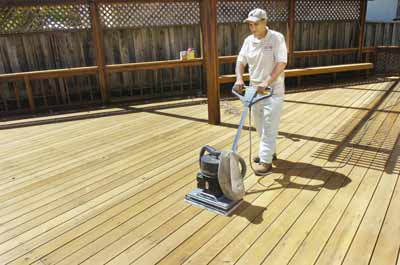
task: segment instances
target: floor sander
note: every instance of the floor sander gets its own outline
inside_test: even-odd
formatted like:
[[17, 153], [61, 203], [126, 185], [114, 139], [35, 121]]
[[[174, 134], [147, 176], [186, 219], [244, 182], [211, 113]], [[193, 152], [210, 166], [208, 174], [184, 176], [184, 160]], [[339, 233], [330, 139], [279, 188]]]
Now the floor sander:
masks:
[[251, 106], [260, 101], [272, 96], [272, 89], [268, 88], [264, 94], [257, 93], [256, 87], [244, 86], [244, 96], [232, 89], [232, 93], [238, 97], [243, 104], [243, 109], [239, 126], [237, 130], [231, 150], [227, 151], [221, 151], [207, 145], [201, 148], [199, 158], [200, 171], [197, 175], [197, 188], [185, 196], [185, 201], [193, 205], [224, 215], [229, 215], [239, 206], [243, 199], [245, 193], [243, 180], [246, 173], [246, 164], [243, 158], [237, 154], [238, 145], [240, 134]]

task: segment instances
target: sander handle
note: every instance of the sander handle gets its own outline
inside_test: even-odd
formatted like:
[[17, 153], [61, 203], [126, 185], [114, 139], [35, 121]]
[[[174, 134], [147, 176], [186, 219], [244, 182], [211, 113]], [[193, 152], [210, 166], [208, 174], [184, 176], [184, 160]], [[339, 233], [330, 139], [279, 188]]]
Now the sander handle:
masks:
[[240, 100], [244, 101], [244, 97], [233, 88], [232, 89], [232, 93], [237, 96]]
[[[242, 95], [235, 90], [233, 86], [232, 91], [232, 93], [238, 97], [243, 103], [249, 107], [250, 107], [254, 104], [260, 101], [270, 97], [273, 95], [273, 88], [269, 86], [268, 86], [265, 91], [265, 92], [261, 94], [259, 93], [255, 93], [250, 99], [245, 93], [245, 96]], [[243, 89], [245, 92], [247, 88], [251, 88], [255, 89], [255, 87], [248, 86], [244, 86]]]
[[241, 166], [241, 176], [244, 178], [246, 174], [247, 168], [246, 164], [243, 158], [241, 157], [239, 157], [239, 162]]
[[271, 87], [267, 87], [265, 91], [262, 95], [262, 96], [255, 97], [253, 101], [251, 102], [250, 107], [256, 103], [267, 98], [271, 97], [273, 94], [273, 88]]
[[210, 154], [214, 156], [219, 157], [221, 153], [221, 151], [219, 151], [212, 147], [208, 145], [206, 145], [202, 147], [200, 151], [199, 158], [199, 163], [201, 167], [201, 158], [205, 153], [206, 151]]

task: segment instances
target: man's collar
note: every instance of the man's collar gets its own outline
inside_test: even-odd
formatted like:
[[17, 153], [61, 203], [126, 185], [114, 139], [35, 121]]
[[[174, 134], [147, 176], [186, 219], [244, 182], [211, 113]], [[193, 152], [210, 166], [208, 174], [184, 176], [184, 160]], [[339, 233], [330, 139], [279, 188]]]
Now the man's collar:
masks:
[[259, 39], [252, 34], [251, 42], [252, 41], [254, 43], [259, 43], [266, 39], [267, 39], [269, 33], [269, 29], [267, 25], [266, 30], [266, 34], [263, 38]]

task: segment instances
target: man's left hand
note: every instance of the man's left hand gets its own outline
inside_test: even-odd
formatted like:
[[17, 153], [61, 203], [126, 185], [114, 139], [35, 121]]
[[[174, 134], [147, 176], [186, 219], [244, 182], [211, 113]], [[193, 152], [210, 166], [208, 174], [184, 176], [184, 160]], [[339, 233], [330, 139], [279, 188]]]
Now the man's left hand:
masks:
[[258, 85], [257, 86], [257, 92], [261, 94], [264, 94], [267, 90], [268, 86], [269, 88], [270, 82], [271, 77], [269, 76], [265, 81]]
[[268, 82], [264, 82], [258, 85], [257, 86], [257, 92], [261, 94], [264, 94], [266, 92], [269, 85]]
[[257, 86], [257, 93], [262, 94], [264, 94], [266, 90], [266, 87], [261, 86]]

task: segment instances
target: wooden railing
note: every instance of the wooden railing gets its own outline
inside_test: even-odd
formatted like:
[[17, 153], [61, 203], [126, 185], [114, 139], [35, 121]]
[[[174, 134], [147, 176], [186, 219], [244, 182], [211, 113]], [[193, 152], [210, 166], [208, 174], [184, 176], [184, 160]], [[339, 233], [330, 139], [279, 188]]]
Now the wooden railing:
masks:
[[[108, 74], [111, 73], [131, 71], [181, 67], [196, 65], [202, 65], [205, 78], [207, 90], [209, 114], [209, 122], [212, 124], [219, 124], [220, 122], [218, 67], [220, 63], [235, 61], [235, 57], [218, 57], [217, 32], [218, 15], [217, 10], [217, 0], [199, 0], [199, 9], [199, 14], [201, 29], [201, 54], [201, 58], [189, 61], [178, 61], [180, 60], [141, 63], [131, 63], [115, 65], [107, 65], [105, 58], [104, 38], [103, 33], [105, 28], [100, 19], [99, 5], [102, 3], [129, 2], [149, 2], [154, 0], [68, 0], [21, 0], [17, 1], [7, 0], [2, 0], [2, 6], [40, 5], [44, 4], [53, 5], [61, 4], [82, 3], [89, 4], [90, 16], [90, 32], [94, 47], [96, 66], [30, 72], [1, 75], [0, 80], [3, 81], [24, 80], [29, 104], [31, 110], [35, 111], [35, 102], [32, 95], [31, 80], [38, 79], [82, 75], [96, 75], [97, 77], [103, 103], [110, 102], [110, 91], [108, 81]], [[312, 51], [312, 54], [308, 55], [311, 51], [307, 51], [300, 54], [294, 50], [294, 33], [296, 21], [296, 0], [287, 0], [287, 36], [289, 59], [289, 66], [292, 66], [293, 58], [300, 56], [316, 56], [323, 53], [328, 54], [337, 52], [332, 50]], [[358, 54], [361, 55], [364, 44], [364, 34], [366, 6], [367, 0], [359, 0], [361, 8], [349, 10], [352, 16], [359, 21], [359, 39], [356, 50], [358, 49]], [[344, 19], [344, 12], [339, 10], [334, 11], [338, 13], [337, 20]], [[165, 0], [173, 2], [179, 0]], [[155, 2], [165, 2], [159, 0]], [[305, 14], [306, 18], [310, 14]], [[345, 52], [355, 52], [353, 50]]]
[[[298, 51], [294, 51], [293, 54], [294, 57], [299, 58], [307, 57], [312, 56], [336, 55], [339, 55], [356, 53], [360, 50], [357, 48], [343, 48], [341, 49], [330, 49], [316, 50]], [[235, 63], [238, 56], [234, 55], [232, 56], [220, 56], [219, 59], [220, 64], [222, 64]], [[375, 53], [377, 48], [373, 47], [367, 47], [369, 48], [364, 48], [360, 51], [363, 53]]]
[[[89, 75], [95, 75], [99, 74], [99, 66], [91, 66], [87, 67], [81, 67], [50, 70], [37, 71], [3, 74], [0, 75], [0, 81], [7, 82], [22, 80], [24, 80], [30, 109], [33, 113], [36, 108], [33, 97], [32, 90], [30, 83], [31, 80], [76, 76]], [[146, 62], [122, 64], [106, 65], [104, 67], [105, 74], [145, 70], [153, 70], [169, 68], [196, 66], [201, 66], [204, 61], [202, 57], [190, 60], [174, 60], [164, 61]], [[350, 48], [348, 49], [335, 49], [323, 50], [297, 51], [293, 52], [293, 57], [300, 57], [343, 54], [354, 53], [358, 52], [358, 48]], [[220, 56], [218, 59], [219, 64], [235, 63], [237, 56]], [[231, 76], [227, 75], [224, 77], [219, 77], [219, 83], [225, 83], [233, 81]], [[374, 53], [376, 48], [365, 48], [361, 50], [364, 53]]]
[[[90, 66], [88, 67], [80, 67], [49, 70], [35, 71], [14, 73], [4, 74], [0, 74], [0, 82], [10, 82], [24, 80], [27, 98], [31, 112], [35, 112], [36, 108], [34, 101], [31, 84], [30, 81], [35, 80], [76, 76], [93, 75], [99, 75], [99, 66]], [[176, 60], [162, 61], [146, 62], [123, 64], [105, 65], [104, 69], [106, 74], [113, 73], [117, 73], [144, 70], [151, 70], [193, 66], [198, 66], [203, 64], [203, 58], [197, 58], [190, 60]]]

